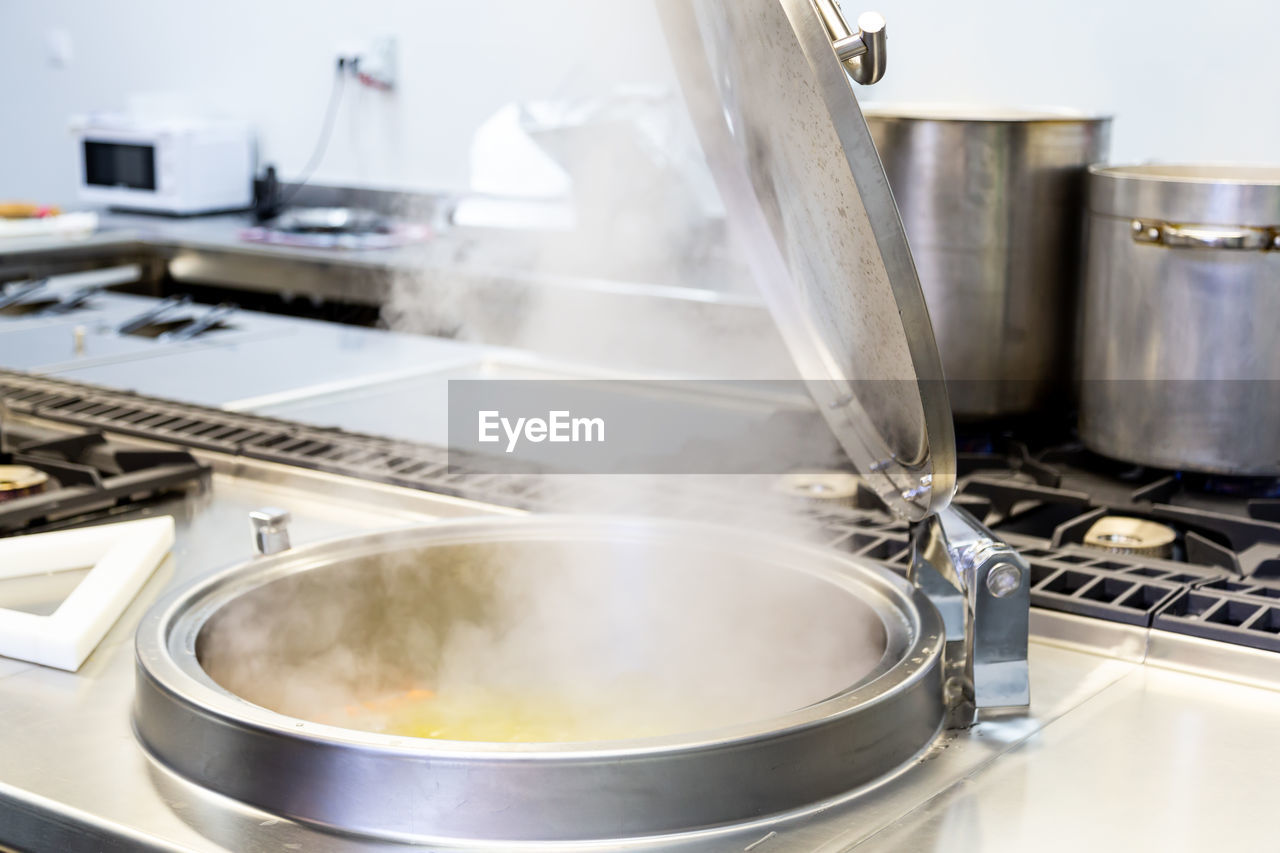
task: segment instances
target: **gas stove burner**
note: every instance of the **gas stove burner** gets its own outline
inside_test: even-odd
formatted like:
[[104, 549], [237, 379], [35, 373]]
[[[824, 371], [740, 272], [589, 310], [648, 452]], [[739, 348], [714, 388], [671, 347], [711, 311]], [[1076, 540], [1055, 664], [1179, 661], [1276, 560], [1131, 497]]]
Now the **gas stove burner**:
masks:
[[1141, 519], [1122, 516], [1104, 516], [1092, 525], [1083, 537], [1083, 545], [1116, 554], [1168, 558], [1172, 556], [1177, 533], [1169, 526]]
[[1185, 488], [1192, 489], [1211, 494], [1242, 498], [1273, 498], [1280, 497], [1280, 478], [1265, 476], [1236, 476], [1188, 473], [1183, 473], [1178, 476]]
[[93, 430], [79, 432], [6, 422], [0, 441], [5, 451], [0, 457], [0, 536], [50, 529], [121, 511], [126, 507], [207, 482], [211, 469], [186, 451], [135, 446]]
[[3, 502], [41, 493], [47, 488], [51, 478], [48, 474], [33, 467], [22, 465], [0, 465], [0, 502]]
[[774, 484], [775, 490], [790, 496], [860, 508], [879, 507], [879, 501], [860, 478], [851, 473], [839, 471], [808, 471], [791, 473], [782, 476]]

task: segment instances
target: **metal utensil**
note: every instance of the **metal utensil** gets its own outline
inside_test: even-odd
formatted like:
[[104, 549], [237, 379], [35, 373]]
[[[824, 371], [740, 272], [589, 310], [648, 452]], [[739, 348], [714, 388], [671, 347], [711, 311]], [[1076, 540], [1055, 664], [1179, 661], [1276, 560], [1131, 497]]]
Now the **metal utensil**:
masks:
[[48, 283], [48, 279], [39, 279], [12, 285], [0, 291], [0, 309], [8, 308], [20, 303], [28, 297], [42, 290]]
[[117, 327], [117, 334], [133, 334], [150, 325], [159, 323], [174, 312], [190, 304], [192, 300], [190, 295], [185, 294], [181, 296], [171, 296], [166, 298], [153, 307], [129, 319]]
[[180, 341], [191, 340], [220, 324], [224, 320], [239, 310], [239, 306], [232, 303], [222, 303], [210, 309], [198, 318], [183, 326], [162, 334], [161, 339], [171, 341]]

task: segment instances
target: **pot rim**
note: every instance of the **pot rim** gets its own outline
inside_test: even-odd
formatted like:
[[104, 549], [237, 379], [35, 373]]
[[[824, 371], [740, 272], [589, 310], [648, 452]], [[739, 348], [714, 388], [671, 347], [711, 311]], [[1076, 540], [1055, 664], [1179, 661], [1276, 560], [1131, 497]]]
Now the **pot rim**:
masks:
[[1039, 105], [988, 104], [969, 102], [919, 102], [870, 101], [860, 104], [864, 116], [877, 119], [948, 123], [997, 124], [1068, 123], [1089, 123], [1110, 122], [1114, 118], [1111, 114], [1086, 111], [1070, 107]]
[[[308, 741], [334, 748], [349, 748], [423, 758], [511, 761], [595, 760], [725, 748], [764, 739], [781, 738], [853, 714], [902, 694], [932, 674], [945, 645], [941, 619], [925, 595], [882, 566], [832, 549], [715, 524], [646, 518], [532, 515], [512, 517], [468, 518], [325, 541], [228, 567], [175, 590], [150, 608], [137, 630], [136, 649], [137, 674], [199, 713], [271, 735]], [[200, 666], [194, 649], [199, 631], [220, 608], [246, 593], [292, 574], [323, 569], [340, 561], [369, 556], [411, 544], [422, 546], [519, 541], [533, 536], [617, 542], [620, 536], [653, 540], [688, 538], [708, 550], [745, 554], [759, 562], [776, 562], [784, 556], [797, 558], [782, 565], [846, 588], [881, 618], [886, 634], [886, 651], [870, 673], [836, 694], [778, 717], [720, 728], [625, 740], [546, 743], [501, 743], [431, 739], [364, 732], [292, 717], [258, 706], [220, 686]]]
[[1156, 162], [1120, 165], [1096, 164], [1089, 167], [1090, 173], [1098, 177], [1159, 183], [1210, 185], [1224, 184], [1231, 185], [1270, 187], [1280, 187], [1280, 163], [1253, 163], [1222, 161], [1201, 162]]
[[1280, 164], [1184, 163], [1121, 165], [1095, 164], [1088, 169], [1088, 209], [1091, 214], [1126, 219], [1155, 219], [1170, 223], [1214, 226], [1271, 228], [1280, 225]]

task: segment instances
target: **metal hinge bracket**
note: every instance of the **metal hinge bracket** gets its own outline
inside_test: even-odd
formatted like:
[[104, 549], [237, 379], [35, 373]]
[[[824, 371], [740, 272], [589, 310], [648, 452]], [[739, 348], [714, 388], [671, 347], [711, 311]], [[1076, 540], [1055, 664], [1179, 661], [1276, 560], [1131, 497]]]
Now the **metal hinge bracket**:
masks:
[[1031, 700], [1027, 656], [1029, 629], [1030, 569], [1026, 561], [965, 510], [952, 506], [912, 526], [912, 549], [909, 579], [931, 599], [944, 621], [947, 643], [947, 698], [951, 706], [953, 726], [970, 726], [980, 713], [993, 714], [1025, 709]]

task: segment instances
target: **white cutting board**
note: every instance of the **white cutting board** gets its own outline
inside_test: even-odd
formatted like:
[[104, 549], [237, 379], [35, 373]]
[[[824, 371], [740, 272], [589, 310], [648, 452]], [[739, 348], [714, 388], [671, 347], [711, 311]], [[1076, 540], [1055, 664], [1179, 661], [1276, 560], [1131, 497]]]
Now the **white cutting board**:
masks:
[[171, 548], [174, 541], [174, 519], [166, 516], [86, 528], [0, 539], [0, 580], [75, 570], [93, 566], [88, 573], [52, 614], [45, 616], [0, 608], [0, 655], [75, 672], [109, 630]]

